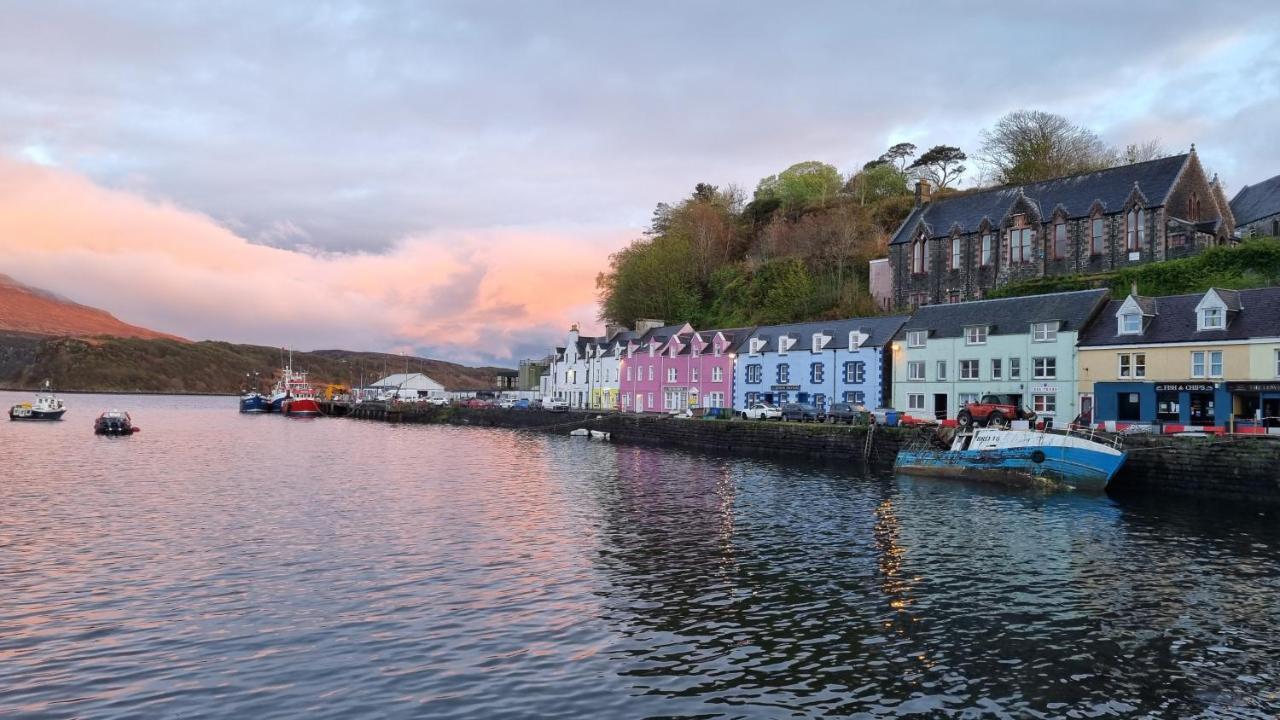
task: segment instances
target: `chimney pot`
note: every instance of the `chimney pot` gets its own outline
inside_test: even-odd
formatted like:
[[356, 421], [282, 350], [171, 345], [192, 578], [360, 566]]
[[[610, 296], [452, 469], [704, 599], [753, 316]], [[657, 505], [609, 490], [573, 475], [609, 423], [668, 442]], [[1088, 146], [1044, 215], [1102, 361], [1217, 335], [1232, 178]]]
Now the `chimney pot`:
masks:
[[916, 185], [915, 196], [916, 206], [918, 207], [930, 201], [930, 184], [928, 180], [923, 178], [918, 178]]

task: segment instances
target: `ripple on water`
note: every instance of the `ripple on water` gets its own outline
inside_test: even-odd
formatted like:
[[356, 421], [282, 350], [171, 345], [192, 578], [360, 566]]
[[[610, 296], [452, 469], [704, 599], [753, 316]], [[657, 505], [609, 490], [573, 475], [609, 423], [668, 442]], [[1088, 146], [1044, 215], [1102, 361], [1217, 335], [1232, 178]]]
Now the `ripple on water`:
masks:
[[[1186, 504], [1161, 505], [1081, 495], [1023, 495], [956, 483], [866, 478], [846, 470], [626, 447], [496, 430], [389, 426], [363, 422], [238, 416], [230, 399], [71, 397], [69, 419], [57, 425], [0, 425], [0, 464], [11, 478], [0, 486], [0, 572], [6, 597], [0, 608], [0, 715], [297, 717], [935, 717], [1273, 717], [1280, 708], [1280, 533], [1270, 515]], [[128, 405], [146, 432], [128, 439], [98, 439], [86, 432], [98, 405]]]

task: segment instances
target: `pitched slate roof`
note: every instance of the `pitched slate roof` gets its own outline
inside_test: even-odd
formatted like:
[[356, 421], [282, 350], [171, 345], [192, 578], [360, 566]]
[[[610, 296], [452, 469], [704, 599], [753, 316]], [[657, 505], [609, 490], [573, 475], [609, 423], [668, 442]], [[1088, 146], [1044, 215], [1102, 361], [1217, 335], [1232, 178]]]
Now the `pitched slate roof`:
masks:
[[1188, 153], [1165, 158], [1086, 173], [1082, 173], [1025, 185], [1007, 186], [937, 198], [914, 210], [896, 232], [890, 244], [903, 244], [914, 238], [917, 224], [922, 221], [930, 238], [948, 236], [956, 225], [962, 233], [975, 232], [985, 217], [994, 225], [1000, 224], [1021, 194], [1037, 208], [1042, 220], [1047, 222], [1060, 205], [1071, 219], [1088, 216], [1095, 202], [1099, 201], [1107, 212], [1119, 212], [1130, 197], [1136, 184], [1148, 203], [1154, 206], [1162, 205], [1188, 158]]
[[1119, 335], [1115, 316], [1124, 302], [1124, 298], [1110, 301], [1099, 314], [1098, 318], [1080, 338], [1080, 346], [1100, 346], [1224, 340], [1241, 340], [1259, 337], [1280, 337], [1280, 287], [1238, 291], [1239, 311], [1227, 313], [1227, 326], [1221, 330], [1198, 331], [1195, 309], [1206, 293], [1151, 298], [1155, 306], [1155, 316], [1146, 322], [1142, 335]]
[[1237, 226], [1242, 225], [1280, 213], [1280, 174], [1261, 182], [1243, 187], [1231, 201], [1230, 206], [1236, 221]]
[[1108, 298], [1108, 290], [1098, 289], [1021, 297], [983, 300], [951, 304], [928, 305], [918, 308], [898, 334], [898, 339], [905, 338], [907, 332], [915, 330], [927, 330], [930, 338], [958, 338], [963, 336], [966, 327], [982, 325], [987, 326], [989, 335], [1006, 335], [1029, 333], [1031, 324], [1038, 322], [1059, 321], [1059, 331], [1078, 332], [1099, 310]]
[[823, 350], [848, 349], [849, 333], [856, 330], [869, 335], [863, 346], [883, 346], [890, 342], [907, 320], [906, 315], [885, 317], [859, 318], [759, 327], [745, 337], [764, 340], [765, 344], [759, 351], [764, 352], [778, 352], [778, 338], [786, 336], [797, 340], [790, 350], [797, 351], [811, 351], [813, 334], [822, 333], [832, 336]]
[[[716, 329], [701, 331], [695, 333], [707, 344], [705, 352], [709, 351], [717, 333], [722, 333], [728, 344], [724, 352], [732, 352], [747, 339], [755, 328], [749, 327], [739, 328]], [[679, 355], [692, 355], [692, 342], [685, 344]]]

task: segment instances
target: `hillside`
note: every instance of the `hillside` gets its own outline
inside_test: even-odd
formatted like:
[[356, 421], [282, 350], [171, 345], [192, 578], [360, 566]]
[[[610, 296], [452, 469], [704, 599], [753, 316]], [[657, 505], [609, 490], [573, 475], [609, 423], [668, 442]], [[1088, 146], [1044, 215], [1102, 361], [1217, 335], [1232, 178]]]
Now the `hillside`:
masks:
[[[59, 390], [78, 390], [195, 393], [236, 393], [243, 387], [247, 374], [257, 373], [264, 387], [274, 378], [282, 362], [279, 348], [211, 341], [192, 342], [169, 339], [109, 338], [35, 338], [28, 335], [0, 334], [0, 386], [33, 388], [48, 377]], [[294, 367], [311, 373], [309, 379], [318, 385], [359, 383], [362, 371], [366, 382], [374, 381], [384, 373], [404, 372], [406, 359], [398, 355], [330, 350], [293, 353]], [[422, 372], [451, 389], [481, 389], [493, 387], [496, 368], [472, 368], [439, 360], [411, 357], [407, 359], [410, 372]]]
[[178, 337], [125, 323], [104, 310], [78, 304], [47, 292], [23, 284], [0, 273], [0, 332], [18, 333], [45, 336], [71, 337], [106, 336], [184, 341]]

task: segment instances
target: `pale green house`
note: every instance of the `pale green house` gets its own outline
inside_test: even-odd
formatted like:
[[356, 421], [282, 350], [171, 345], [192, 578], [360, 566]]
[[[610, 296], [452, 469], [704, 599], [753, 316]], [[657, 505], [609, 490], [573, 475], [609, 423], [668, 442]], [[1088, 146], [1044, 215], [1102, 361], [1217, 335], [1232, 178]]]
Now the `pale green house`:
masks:
[[1100, 312], [1109, 298], [1105, 289], [919, 307], [897, 335], [893, 348], [893, 408], [917, 417], [954, 418], [963, 405], [987, 393], [1010, 394], [1041, 417], [1052, 418], [1058, 425], [1072, 421], [1081, 411], [1077, 379], [1077, 334]]

